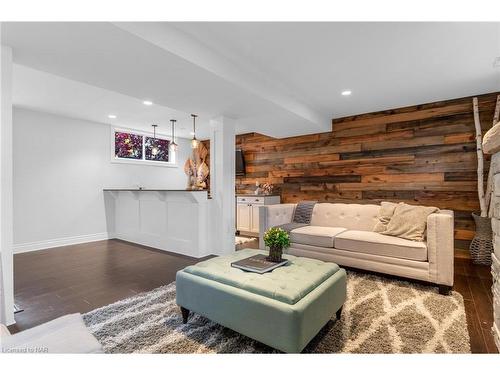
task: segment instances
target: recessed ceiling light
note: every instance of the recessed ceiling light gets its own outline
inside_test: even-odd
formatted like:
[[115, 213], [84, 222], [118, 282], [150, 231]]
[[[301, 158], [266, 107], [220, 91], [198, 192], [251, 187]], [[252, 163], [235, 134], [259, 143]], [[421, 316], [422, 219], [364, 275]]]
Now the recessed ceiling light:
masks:
[[153, 102], [148, 100], [144, 100], [146, 101], [143, 101], [143, 104], [147, 106], [149, 106], [153, 105]]
[[108, 117], [108, 118], [112, 119], [116, 119], [117, 117], [117, 116], [113, 114], [109, 114]]
[[344, 96], [348, 96], [352, 94], [352, 91], [350, 90], [345, 90], [341, 92], [341, 95]]

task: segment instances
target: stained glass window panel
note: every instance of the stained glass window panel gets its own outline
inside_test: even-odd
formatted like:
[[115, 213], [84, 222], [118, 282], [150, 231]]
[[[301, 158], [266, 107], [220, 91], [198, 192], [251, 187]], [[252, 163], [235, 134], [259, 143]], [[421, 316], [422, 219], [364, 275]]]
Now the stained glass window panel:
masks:
[[[169, 140], [161, 139], [156, 138], [156, 140], [152, 137], [145, 137], [145, 160], [149, 160], [165, 162], [169, 162], [169, 148], [170, 142]], [[155, 144], [157, 151], [155, 155], [153, 151]]]
[[135, 134], [122, 132], [115, 132], [115, 157], [119, 158], [136, 159], [141, 160], [143, 157], [143, 149], [142, 145], [143, 141], [143, 136]]

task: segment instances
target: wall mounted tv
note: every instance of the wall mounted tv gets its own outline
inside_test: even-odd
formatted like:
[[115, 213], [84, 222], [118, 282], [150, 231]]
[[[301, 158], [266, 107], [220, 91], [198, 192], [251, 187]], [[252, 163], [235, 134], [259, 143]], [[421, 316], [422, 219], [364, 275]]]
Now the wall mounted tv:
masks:
[[241, 149], [236, 149], [235, 161], [236, 171], [236, 176], [244, 176], [245, 174], [245, 162], [243, 152]]

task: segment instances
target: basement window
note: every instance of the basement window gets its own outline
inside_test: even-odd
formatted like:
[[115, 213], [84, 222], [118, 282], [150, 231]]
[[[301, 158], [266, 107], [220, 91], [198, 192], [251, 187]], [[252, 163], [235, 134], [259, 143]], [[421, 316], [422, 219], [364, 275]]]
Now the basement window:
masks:
[[126, 132], [114, 131], [114, 142], [115, 158], [124, 159], [143, 160], [143, 145], [144, 137], [141, 135]]
[[158, 134], [155, 139], [151, 133], [137, 130], [112, 128], [111, 135], [111, 162], [162, 166], [176, 166], [175, 159], [175, 153], [170, 148], [170, 144], [171, 140], [167, 137]]
[[[161, 139], [157, 137], [156, 139], [152, 137], [145, 137], [144, 143], [145, 153], [145, 160], [148, 160], [164, 162], [169, 162], [170, 153], [170, 141], [165, 139]], [[156, 146], [156, 151], [154, 150]]]

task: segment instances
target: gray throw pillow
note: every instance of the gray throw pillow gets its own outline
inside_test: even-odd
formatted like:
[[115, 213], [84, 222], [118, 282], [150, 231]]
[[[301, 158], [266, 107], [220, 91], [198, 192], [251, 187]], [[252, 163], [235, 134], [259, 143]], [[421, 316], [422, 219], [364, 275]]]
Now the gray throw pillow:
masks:
[[315, 205], [318, 202], [314, 201], [300, 201], [297, 205], [295, 209], [293, 220], [294, 223], [310, 224], [311, 219], [313, 210]]
[[427, 222], [427, 217], [431, 214], [439, 211], [439, 209], [435, 207], [417, 206], [410, 205], [403, 203], [399, 203], [396, 208], [392, 217], [385, 231], [381, 232], [381, 234], [389, 235], [415, 241], [424, 241]]

